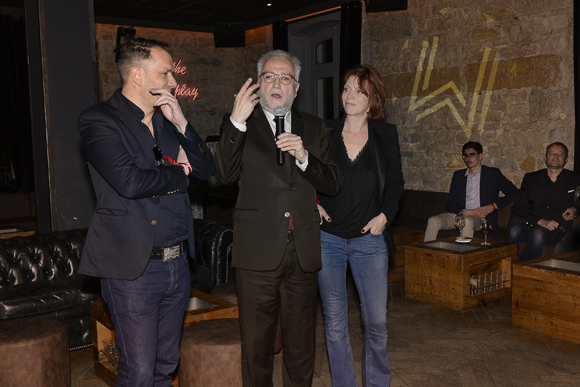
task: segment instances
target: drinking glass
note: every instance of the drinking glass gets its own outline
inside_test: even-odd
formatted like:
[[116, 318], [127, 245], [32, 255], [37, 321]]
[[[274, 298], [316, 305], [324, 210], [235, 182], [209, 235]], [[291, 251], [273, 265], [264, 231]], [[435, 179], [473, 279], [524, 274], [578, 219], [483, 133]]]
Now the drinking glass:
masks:
[[460, 235], [458, 239], [457, 240], [463, 241], [464, 239], [464, 237], [462, 235], [462, 229], [466, 226], [466, 222], [465, 218], [462, 214], [458, 214], [455, 219], [455, 223], [454, 221], [455, 226], [459, 229], [460, 233]]
[[484, 236], [484, 242], [481, 243], [481, 245], [485, 245], [487, 246], [492, 244], [488, 242], [487, 241], [487, 237], [488, 233], [492, 230], [492, 226], [489, 223], [485, 222], [481, 224], [480, 230], [483, 232]]

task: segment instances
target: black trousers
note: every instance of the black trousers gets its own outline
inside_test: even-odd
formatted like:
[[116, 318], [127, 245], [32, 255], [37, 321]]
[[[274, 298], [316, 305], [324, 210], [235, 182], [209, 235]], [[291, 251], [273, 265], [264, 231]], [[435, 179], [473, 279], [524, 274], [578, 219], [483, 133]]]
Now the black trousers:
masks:
[[280, 311], [283, 342], [283, 379], [285, 387], [311, 387], [314, 369], [315, 335], [315, 325], [318, 285], [318, 272], [311, 273], [302, 271], [297, 260], [293, 238], [289, 237], [281, 265], [275, 271], [255, 271], [236, 268], [236, 281], [239, 306], [242, 346], [242, 374], [244, 387], [265, 387], [272, 386], [272, 376], [275, 334], [277, 319]]

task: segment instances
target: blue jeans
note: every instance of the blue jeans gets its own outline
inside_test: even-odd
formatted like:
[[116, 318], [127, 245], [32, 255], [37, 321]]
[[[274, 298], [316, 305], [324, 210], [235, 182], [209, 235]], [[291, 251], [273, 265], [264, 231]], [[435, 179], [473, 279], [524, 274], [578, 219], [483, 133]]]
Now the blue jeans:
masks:
[[[554, 240], [557, 238], [559, 231], [555, 230], [551, 231], [541, 226], [537, 225], [529, 226], [522, 218], [512, 215], [508, 223], [506, 242], [510, 244], [517, 244], [518, 252], [518, 262], [526, 261], [537, 258], [541, 255], [544, 244]], [[519, 241], [527, 239], [527, 242], [521, 249]]]
[[151, 260], [142, 275], [135, 280], [101, 279], [102, 293], [108, 306], [115, 331], [115, 343], [120, 355], [118, 376], [115, 387], [136, 386], [140, 387], [149, 386], [170, 386], [173, 379], [172, 374], [179, 363], [179, 348], [186, 304], [191, 291], [190, 275], [187, 258], [183, 253], [179, 258], [168, 262], [160, 260]]
[[564, 236], [558, 244], [555, 250], [555, 254], [566, 252], [578, 252], [580, 245], [580, 224], [574, 227], [568, 232]]
[[390, 385], [391, 375], [387, 344], [387, 306], [388, 284], [388, 254], [383, 235], [368, 234], [359, 238], [345, 239], [321, 231], [322, 261], [322, 268], [319, 273], [319, 287], [322, 298], [325, 320], [325, 335], [333, 387], [348, 387], [357, 386], [348, 329], [348, 311], [346, 285], [346, 274], [347, 264], [350, 266], [361, 301], [361, 312], [364, 328], [362, 368], [362, 379], [364, 387], [385, 387]]

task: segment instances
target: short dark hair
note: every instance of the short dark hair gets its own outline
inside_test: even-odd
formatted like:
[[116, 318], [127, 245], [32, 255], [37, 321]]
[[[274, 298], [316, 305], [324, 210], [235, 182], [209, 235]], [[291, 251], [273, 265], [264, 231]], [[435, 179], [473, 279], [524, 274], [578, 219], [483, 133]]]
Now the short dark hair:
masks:
[[[349, 77], [354, 76], [357, 80], [359, 89], [368, 99], [369, 108], [368, 119], [377, 120], [384, 120], [386, 117], [385, 110], [387, 89], [380, 74], [375, 69], [369, 65], [356, 65], [345, 74], [343, 78], [343, 86], [345, 85]], [[342, 98], [342, 95], [339, 99], [340, 109], [344, 109]]]
[[473, 149], [479, 154], [483, 153], [483, 148], [481, 144], [478, 142], [470, 141], [463, 145], [462, 151], [462, 155], [464, 153], [466, 149], [472, 148]]
[[119, 73], [124, 84], [129, 71], [137, 63], [135, 62], [147, 60], [151, 58], [151, 48], [158, 48], [167, 51], [169, 46], [167, 43], [151, 39], [139, 38], [135, 38], [123, 44], [120, 48], [117, 66]]
[[549, 145], [548, 145], [546, 149], [546, 153], [545, 156], [549, 155], [548, 154], [548, 151], [550, 147], [555, 146], [555, 145], [563, 147], [565, 151], [565, 156], [567, 159], [568, 155], [568, 150], [567, 146], [560, 142], [554, 142]]

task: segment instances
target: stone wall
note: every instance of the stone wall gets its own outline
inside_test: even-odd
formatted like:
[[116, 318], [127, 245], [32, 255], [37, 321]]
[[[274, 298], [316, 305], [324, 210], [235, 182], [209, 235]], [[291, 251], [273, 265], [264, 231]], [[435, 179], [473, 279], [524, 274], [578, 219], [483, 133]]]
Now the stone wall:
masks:
[[[224, 114], [231, 111], [235, 94], [248, 77], [256, 78], [256, 63], [260, 56], [272, 48], [272, 37], [271, 26], [246, 31], [246, 48], [215, 48], [213, 34], [196, 32], [145, 28], [136, 27], [138, 37], [155, 39], [169, 43], [172, 56], [176, 65], [175, 76], [181, 91], [180, 103], [186, 117], [204, 139], [209, 135], [217, 135]], [[117, 25], [96, 24], [95, 29], [97, 45], [98, 76], [99, 82], [99, 100], [108, 99], [122, 84], [114, 61]]]
[[363, 15], [363, 61], [376, 67], [388, 85], [388, 121], [398, 125], [406, 188], [433, 191], [448, 191], [452, 171], [465, 167], [461, 157], [461, 146], [469, 140], [482, 142], [484, 149], [484, 164], [497, 167], [519, 187], [524, 174], [545, 167], [543, 156], [546, 145], [557, 140], [567, 144], [571, 151], [567, 167], [573, 169], [574, 111], [573, 74], [573, 0], [409, 0], [407, 11], [372, 13]]

